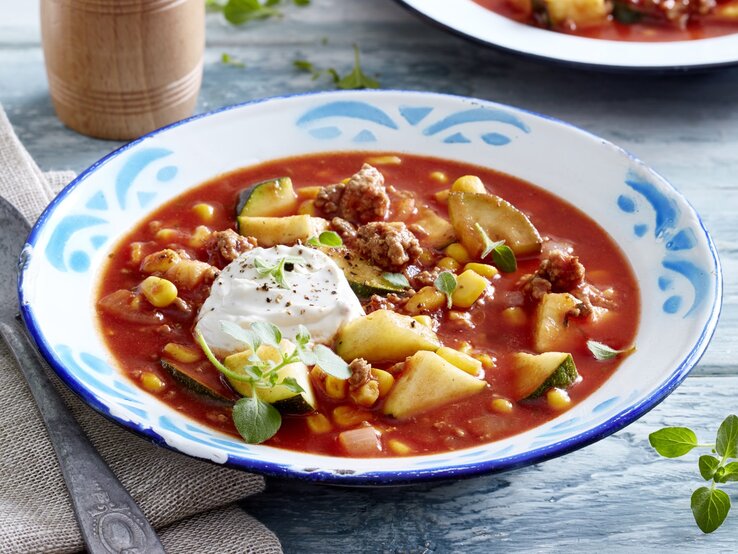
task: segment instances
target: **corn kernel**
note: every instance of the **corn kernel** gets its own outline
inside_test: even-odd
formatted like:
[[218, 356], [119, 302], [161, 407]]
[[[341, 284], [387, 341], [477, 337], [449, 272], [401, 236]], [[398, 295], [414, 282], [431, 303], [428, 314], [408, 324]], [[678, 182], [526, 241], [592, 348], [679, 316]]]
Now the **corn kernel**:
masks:
[[300, 199], [313, 199], [317, 197], [323, 187], [321, 186], [306, 186], [308, 187], [303, 187], [296, 189], [296, 193]]
[[143, 244], [140, 242], [134, 242], [130, 244], [130, 253], [129, 258], [132, 263], [136, 264], [140, 264], [143, 258]]
[[444, 251], [448, 257], [449, 256], [454, 259], [460, 264], [465, 264], [471, 261], [471, 258], [468, 251], [462, 244], [458, 243], [451, 243]]
[[166, 386], [166, 383], [156, 374], [152, 372], [147, 371], [142, 373], [140, 378], [141, 384], [143, 388], [150, 392], [155, 393], [161, 392]]
[[369, 380], [356, 390], [352, 390], [349, 394], [352, 400], [357, 404], [364, 407], [372, 407], [379, 397], [379, 384], [377, 380]]
[[455, 273], [462, 265], [455, 259], [451, 257], [447, 256], [442, 258], [438, 261], [436, 265], [441, 268], [447, 270], [451, 271]]
[[367, 159], [366, 162], [372, 165], [402, 165], [402, 159], [395, 155], [387, 155], [385, 156], [378, 156], [372, 157]]
[[444, 294], [439, 291], [434, 287], [426, 286], [411, 297], [405, 305], [405, 310], [411, 314], [418, 314], [422, 312], [428, 312], [438, 309], [446, 303], [446, 298]]
[[349, 180], [350, 182], [350, 177], [349, 177], [342, 179], [341, 183], [342, 182], [344, 184], [348, 184]]
[[479, 354], [472, 356], [476, 359], [479, 360], [482, 365], [483, 369], [491, 369], [495, 367], [495, 361], [493, 357], [486, 353], [481, 353], [483, 354]]
[[438, 183], [444, 184], [448, 182], [448, 177], [444, 172], [440, 171], [434, 171], [429, 174], [430, 179]]
[[473, 350], [473, 348], [472, 344], [466, 341], [462, 341], [457, 348], [457, 350], [466, 354], [470, 354]]
[[313, 433], [318, 434], [323, 434], [328, 432], [332, 430], [332, 425], [330, 421], [326, 416], [320, 413], [315, 413], [307, 417], [307, 424], [309, 428]]
[[215, 208], [213, 205], [206, 203], [203, 202], [195, 204], [192, 208], [192, 211], [196, 214], [201, 221], [208, 223], [212, 221], [214, 217], [215, 213]]
[[189, 246], [195, 248], [199, 248], [203, 247], [210, 237], [212, 232], [208, 227], [203, 225], [198, 225], [190, 237], [188, 242]]
[[491, 279], [495, 277], [499, 272], [497, 268], [492, 265], [474, 262], [470, 262], [464, 266], [464, 270], [472, 270], [486, 278]]
[[488, 193], [482, 181], [478, 176], [470, 175], [465, 175], [455, 180], [451, 188], [451, 191], [456, 192], [479, 193]]
[[200, 351], [188, 346], [171, 342], [164, 345], [163, 352], [176, 361], [184, 363], [193, 363], [201, 359]]
[[432, 328], [433, 326], [433, 320], [430, 316], [426, 315], [417, 315], [412, 317], [414, 319], [423, 325], [427, 327]]
[[158, 242], [167, 243], [177, 241], [181, 237], [181, 233], [175, 229], [167, 228], [163, 228], [156, 232], [155, 238]]
[[435, 255], [432, 251], [427, 249], [423, 249], [418, 258], [419, 263], [423, 265], [428, 266], [433, 263], [435, 259]]
[[299, 206], [297, 212], [300, 215], [306, 215], [315, 216], [317, 214], [313, 199], [309, 199], [302, 202]]
[[482, 368], [482, 363], [468, 354], [459, 351], [448, 347], [442, 347], [435, 351], [437, 355], [438, 355], [453, 365], [469, 374], [476, 376]]
[[566, 390], [558, 388], [552, 388], [547, 391], [546, 396], [547, 401], [550, 407], [558, 411], [562, 411], [568, 409], [571, 404], [571, 400]]
[[405, 443], [397, 439], [390, 439], [387, 444], [388, 448], [396, 455], [407, 455], [412, 452], [412, 448]]
[[387, 371], [379, 369], [373, 368], [371, 370], [372, 375], [377, 379], [379, 386], [379, 398], [383, 397], [387, 394], [394, 384], [395, 380], [394, 376]]
[[457, 277], [457, 286], [452, 296], [452, 301], [455, 306], [463, 308], [469, 308], [484, 292], [489, 283], [484, 277], [472, 270], [467, 270]]
[[169, 306], [177, 297], [178, 292], [176, 286], [169, 280], [154, 276], [149, 276], [140, 283], [139, 288], [144, 297], [154, 306], [159, 308]]
[[525, 325], [527, 318], [527, 316], [524, 310], [520, 307], [509, 307], [502, 311], [502, 315], [505, 320], [509, 325], [520, 326]]
[[347, 388], [347, 381], [342, 379], [337, 378], [331, 375], [327, 375], [324, 384], [326, 394], [331, 398], [339, 400], [346, 398]]
[[144, 258], [140, 270], [146, 273], [164, 273], [172, 267], [180, 262], [181, 258], [176, 251], [169, 249], [165, 249], [148, 255]]
[[440, 203], [443, 204], [447, 204], [448, 200], [448, 197], [450, 193], [450, 189], [444, 189], [440, 191], [439, 191], [434, 194], [435, 199]]
[[496, 398], [492, 400], [490, 407], [493, 411], [504, 414], [511, 413], [514, 407], [511, 401], [507, 399], [503, 398]]
[[337, 407], [333, 410], [332, 415], [334, 422], [341, 427], [351, 427], [359, 424], [365, 421], [370, 421], [373, 417], [372, 412], [355, 408], [351, 406], [342, 405]]

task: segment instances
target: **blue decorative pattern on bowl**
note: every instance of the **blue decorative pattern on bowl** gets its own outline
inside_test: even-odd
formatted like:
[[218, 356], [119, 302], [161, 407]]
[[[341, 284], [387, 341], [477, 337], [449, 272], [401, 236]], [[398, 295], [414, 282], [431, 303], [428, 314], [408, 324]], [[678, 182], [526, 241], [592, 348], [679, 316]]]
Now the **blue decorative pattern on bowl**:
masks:
[[[98, 411], [158, 444], [204, 459], [266, 474], [345, 484], [388, 484], [473, 475], [511, 469], [557, 456], [591, 443], [625, 426], [657, 404], [684, 379], [707, 347], [719, 314], [722, 283], [716, 250], [695, 212], [669, 184], [639, 161], [609, 143], [566, 124], [506, 106], [472, 99], [418, 92], [364, 91], [326, 93], [274, 99], [227, 108], [187, 120], [153, 133], [119, 149], [84, 172], [47, 209], [29, 236], [19, 288], [22, 316], [42, 352], [66, 384]], [[248, 445], [189, 419], [133, 385], [119, 370], [102, 342], [94, 314], [94, 291], [107, 255], [133, 225], [156, 207], [217, 174], [266, 160], [316, 152], [345, 150], [404, 152], [447, 158], [488, 166], [537, 184], [572, 202], [599, 222], [623, 248], [639, 280], [643, 302], [637, 352], [626, 359], [615, 374], [587, 399], [550, 422], [516, 436], [482, 446], [444, 454], [375, 460], [339, 458], [297, 453], [260, 445]], [[67, 314], [75, 314], [75, 324], [70, 326]]]

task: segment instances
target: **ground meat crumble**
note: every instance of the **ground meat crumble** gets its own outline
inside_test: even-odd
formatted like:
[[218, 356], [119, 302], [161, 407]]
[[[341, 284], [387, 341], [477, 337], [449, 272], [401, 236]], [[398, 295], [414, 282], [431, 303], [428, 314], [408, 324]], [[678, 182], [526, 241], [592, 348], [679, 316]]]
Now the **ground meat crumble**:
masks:
[[403, 222], [373, 222], [362, 226], [357, 231], [357, 246], [360, 254], [372, 263], [388, 271], [400, 271], [406, 264], [415, 261], [422, 252], [417, 239], [407, 228]]
[[229, 263], [234, 260], [241, 254], [257, 246], [257, 240], [253, 237], [245, 237], [240, 235], [231, 229], [223, 231], [217, 231], [212, 233], [206, 244], [206, 250], [208, 254], [208, 263], [217, 267], [222, 268]]
[[339, 217], [355, 224], [360, 224], [387, 219], [391, 202], [384, 186], [384, 177], [377, 169], [368, 164], [364, 164], [359, 172], [353, 175], [346, 184], [340, 183], [323, 187], [315, 199], [315, 208], [328, 218]]
[[596, 287], [585, 281], [585, 269], [578, 257], [571, 253], [560, 249], [552, 249], [545, 256], [536, 272], [525, 276], [519, 281], [519, 285], [526, 298], [537, 303], [546, 293], [570, 293], [582, 302], [572, 316], [588, 317], [591, 313], [593, 305], [612, 309], [615, 305], [612, 299]]

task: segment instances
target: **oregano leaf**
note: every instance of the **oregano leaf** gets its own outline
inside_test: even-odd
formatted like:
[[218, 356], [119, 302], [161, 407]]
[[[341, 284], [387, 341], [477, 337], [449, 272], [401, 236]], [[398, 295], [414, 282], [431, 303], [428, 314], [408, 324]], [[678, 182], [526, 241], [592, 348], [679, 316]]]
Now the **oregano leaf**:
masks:
[[351, 371], [350, 371], [347, 363], [330, 349], [323, 345], [318, 345], [314, 348], [315, 364], [319, 366], [323, 371], [331, 375], [340, 379], [348, 379], [351, 375]]
[[705, 533], [710, 533], [719, 528], [726, 518], [730, 509], [731, 504], [729, 496], [723, 491], [715, 488], [702, 487], [694, 491], [691, 498], [691, 508], [696, 522], [700, 529]]
[[246, 397], [238, 400], [234, 405], [232, 414], [234, 423], [239, 433], [247, 443], [256, 444], [263, 442], [274, 436], [281, 426], [281, 416], [278, 410], [271, 405], [263, 401], [257, 397]]
[[410, 284], [406, 277], [401, 273], [397, 273], [384, 272], [382, 275], [383, 279], [393, 286], [401, 288], [406, 288], [410, 287]]
[[718, 429], [716, 443], [716, 451], [718, 455], [728, 458], [734, 458], [738, 457], [738, 416], [734, 415], [729, 415], [722, 423]]
[[654, 432], [649, 435], [649, 441], [652, 447], [662, 456], [669, 458], [679, 457], [686, 454], [698, 445], [696, 434], [690, 429], [683, 427], [667, 427]]
[[731, 462], [720, 468], [723, 470], [720, 476], [719, 481], [716, 477], [716, 482], [724, 483], [730, 481], [738, 481], [738, 462]]
[[720, 461], [713, 456], [709, 455], [704, 455], [699, 458], [698, 464], [700, 473], [703, 479], [710, 481], [714, 477], [720, 465]]

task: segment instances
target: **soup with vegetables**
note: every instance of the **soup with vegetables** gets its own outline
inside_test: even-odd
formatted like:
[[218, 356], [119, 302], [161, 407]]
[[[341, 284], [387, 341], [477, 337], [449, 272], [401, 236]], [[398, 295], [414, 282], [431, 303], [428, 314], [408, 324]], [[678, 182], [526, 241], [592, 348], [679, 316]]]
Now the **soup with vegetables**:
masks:
[[616, 244], [597, 224], [572, 205], [531, 184], [486, 168], [426, 156], [356, 153], [321, 154], [277, 160], [225, 174], [179, 196], [147, 217], [114, 249], [100, 282], [97, 305], [101, 333], [123, 371], [139, 386], [180, 412], [245, 441], [307, 452], [341, 456], [407, 456], [455, 450], [508, 437], [552, 419], [596, 390], [632, 349], [639, 316], [639, 294], [631, 268]]
[[473, 0], [477, 3], [499, 14], [524, 23], [560, 32], [593, 38], [612, 40], [650, 42], [677, 41], [709, 38], [738, 32], [738, 0], [513, 0]]

